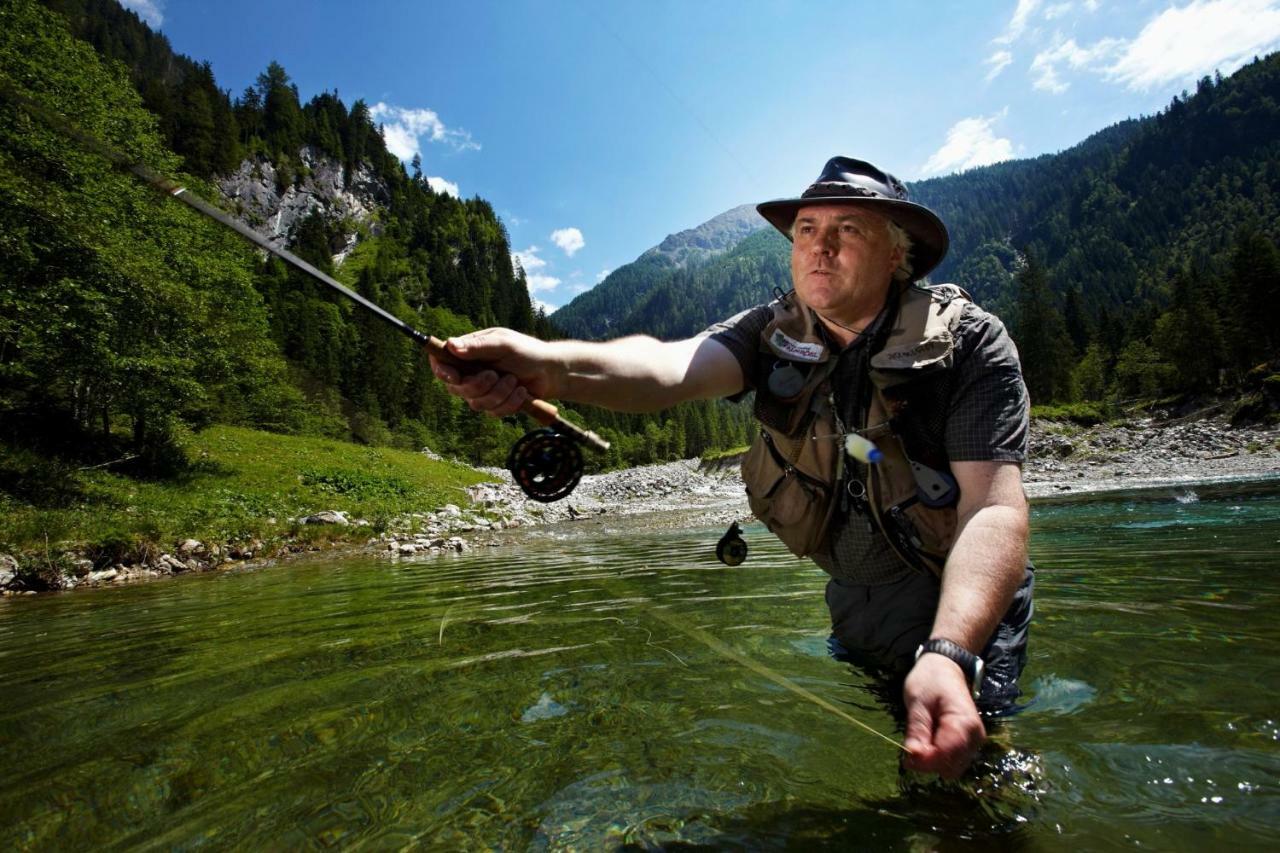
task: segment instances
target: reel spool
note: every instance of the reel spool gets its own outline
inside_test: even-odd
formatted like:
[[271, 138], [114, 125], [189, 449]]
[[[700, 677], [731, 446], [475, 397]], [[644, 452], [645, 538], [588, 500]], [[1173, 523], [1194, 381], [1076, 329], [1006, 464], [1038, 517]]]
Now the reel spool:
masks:
[[748, 551], [748, 546], [741, 537], [741, 529], [735, 521], [716, 545], [715, 551], [717, 558], [724, 564], [732, 567], [740, 565], [746, 558]]
[[584, 470], [584, 460], [578, 445], [573, 439], [550, 428], [543, 428], [526, 433], [510, 450], [506, 466], [524, 493], [531, 499], [546, 503], [557, 501], [569, 495], [579, 482]]

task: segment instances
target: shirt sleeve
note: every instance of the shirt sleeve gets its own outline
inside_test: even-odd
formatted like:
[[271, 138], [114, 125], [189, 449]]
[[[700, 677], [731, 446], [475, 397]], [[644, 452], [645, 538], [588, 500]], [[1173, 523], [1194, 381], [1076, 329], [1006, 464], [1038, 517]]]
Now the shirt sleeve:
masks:
[[1000, 319], [970, 303], [966, 308], [958, 329], [955, 374], [945, 432], [945, 444], [948, 457], [953, 461], [1006, 461], [1020, 463], [1025, 460], [1029, 427], [1029, 401], [1016, 348]]
[[730, 397], [731, 400], [738, 400], [757, 387], [756, 368], [761, 334], [772, 318], [772, 312], [768, 305], [760, 305], [742, 312], [732, 317], [708, 327], [703, 333], [727, 348], [739, 363], [744, 379], [743, 391]]

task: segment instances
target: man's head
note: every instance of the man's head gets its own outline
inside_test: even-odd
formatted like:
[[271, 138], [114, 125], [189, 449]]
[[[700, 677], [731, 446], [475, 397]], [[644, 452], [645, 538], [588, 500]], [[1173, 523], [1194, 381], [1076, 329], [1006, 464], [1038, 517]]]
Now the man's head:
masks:
[[818, 179], [797, 198], [768, 201], [757, 206], [761, 215], [790, 239], [794, 239], [794, 224], [800, 211], [807, 207], [832, 205], [873, 212], [882, 217], [902, 233], [893, 233], [893, 240], [905, 249], [901, 266], [893, 271], [893, 278], [910, 281], [921, 278], [940, 263], [947, 250], [949, 239], [945, 226], [931, 210], [908, 200], [907, 189], [898, 179], [867, 162], [845, 157], [835, 157], [828, 161]]

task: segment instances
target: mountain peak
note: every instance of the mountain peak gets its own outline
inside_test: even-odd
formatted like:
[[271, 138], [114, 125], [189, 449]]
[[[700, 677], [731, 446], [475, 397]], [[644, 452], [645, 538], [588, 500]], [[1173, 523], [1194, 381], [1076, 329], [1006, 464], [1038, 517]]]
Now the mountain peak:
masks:
[[697, 226], [668, 236], [657, 246], [646, 251], [638, 260], [659, 256], [667, 258], [679, 269], [702, 261], [731, 249], [752, 233], [767, 226], [767, 222], [757, 213], [754, 205], [746, 204], [728, 210]]

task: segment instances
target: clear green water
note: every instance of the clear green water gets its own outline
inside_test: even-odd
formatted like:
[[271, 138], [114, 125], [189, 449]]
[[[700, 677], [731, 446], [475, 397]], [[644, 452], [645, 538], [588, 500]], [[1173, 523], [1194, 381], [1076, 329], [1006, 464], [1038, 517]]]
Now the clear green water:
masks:
[[788, 556], [759, 528], [747, 529], [752, 556], [740, 569], [724, 569], [710, 555], [719, 531], [595, 534], [414, 562], [357, 559], [194, 577], [142, 586], [0, 601], [0, 849], [404, 847], [597, 850], [621, 845], [815, 849], [1274, 849], [1280, 840], [1280, 491], [1275, 483], [1247, 490], [1179, 492], [1035, 508], [1038, 614], [1026, 684], [1037, 701], [1002, 734], [1036, 770], [954, 787], [902, 783], [894, 748], [719, 655], [651, 615], [655, 606], [707, 632], [888, 734], [895, 728], [860, 674], [826, 656], [821, 572]]

